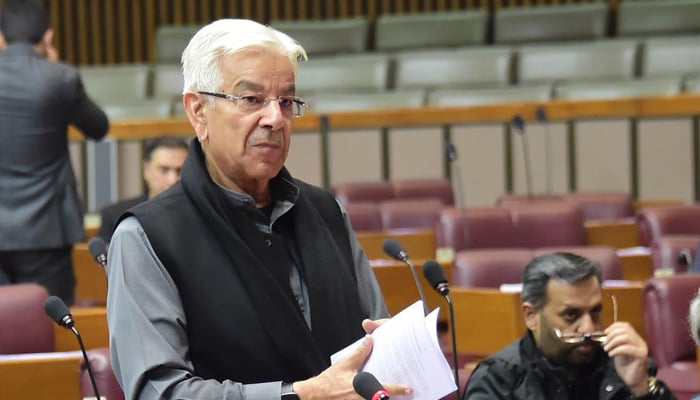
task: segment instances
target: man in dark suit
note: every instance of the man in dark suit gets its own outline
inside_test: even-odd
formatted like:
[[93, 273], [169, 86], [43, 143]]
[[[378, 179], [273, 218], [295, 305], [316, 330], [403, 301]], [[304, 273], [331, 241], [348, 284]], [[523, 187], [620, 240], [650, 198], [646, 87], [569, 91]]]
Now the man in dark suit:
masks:
[[67, 130], [69, 124], [75, 125], [86, 137], [99, 140], [106, 135], [109, 127], [107, 118], [103, 111], [87, 97], [76, 68], [55, 61], [55, 50], [51, 44], [53, 32], [49, 25], [49, 15], [42, 3], [34, 0], [5, 0], [0, 11], [0, 27], [6, 46], [0, 53], [0, 274], [12, 283], [33, 282], [44, 285], [50, 294], [61, 297], [68, 304], [72, 303], [75, 284], [71, 259], [71, 248], [73, 243], [84, 240], [83, 215], [76, 188], [76, 182], [69, 158]]
[[181, 138], [170, 136], [164, 136], [152, 139], [146, 145], [143, 166], [143, 177], [146, 184], [147, 192], [140, 196], [122, 201], [104, 208], [101, 213], [101, 223], [98, 235], [106, 241], [110, 241], [118, 218], [126, 211], [132, 207], [154, 197], [167, 189], [179, 180], [181, 170], [188, 153], [188, 144]]

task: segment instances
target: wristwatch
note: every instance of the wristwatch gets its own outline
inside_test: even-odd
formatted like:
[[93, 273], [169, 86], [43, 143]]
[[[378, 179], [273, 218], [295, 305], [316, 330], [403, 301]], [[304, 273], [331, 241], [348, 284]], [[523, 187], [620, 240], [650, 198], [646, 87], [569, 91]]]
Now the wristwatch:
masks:
[[281, 400], [300, 400], [299, 396], [296, 393], [293, 389], [293, 383], [286, 382], [282, 382], [281, 387]]

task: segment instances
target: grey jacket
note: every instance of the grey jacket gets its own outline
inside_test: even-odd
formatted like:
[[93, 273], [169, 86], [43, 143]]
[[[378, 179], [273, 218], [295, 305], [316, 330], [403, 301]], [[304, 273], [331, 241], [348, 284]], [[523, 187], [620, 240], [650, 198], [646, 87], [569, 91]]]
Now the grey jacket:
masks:
[[67, 129], [69, 124], [73, 124], [83, 132], [85, 136], [98, 140], [106, 135], [109, 127], [107, 118], [103, 111], [87, 97], [76, 68], [61, 63], [48, 61], [37, 54], [29, 44], [10, 44], [0, 54], [0, 251], [23, 250], [64, 247], [85, 239], [82, 208], [77, 194], [75, 177], [69, 160]]

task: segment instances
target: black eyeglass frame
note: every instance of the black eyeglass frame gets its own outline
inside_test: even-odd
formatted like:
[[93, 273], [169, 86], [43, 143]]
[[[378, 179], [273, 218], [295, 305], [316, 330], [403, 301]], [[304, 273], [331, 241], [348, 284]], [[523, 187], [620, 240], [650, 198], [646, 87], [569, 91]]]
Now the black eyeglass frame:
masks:
[[[293, 102], [289, 106], [293, 116], [298, 117], [303, 116], [305, 109], [309, 107], [309, 103], [300, 97], [296, 96], [263, 97], [261, 94], [236, 96], [224, 93], [201, 91], [196, 92], [200, 94], [221, 98], [233, 101], [240, 109], [242, 104], [251, 106], [254, 105], [256, 106], [246, 110], [244, 105], [243, 111], [250, 112], [255, 112], [263, 110], [271, 101], [278, 101], [282, 110], [287, 109], [281, 101], [289, 101]], [[241, 103], [241, 101], [247, 99], [255, 99], [259, 103]], [[258, 109], [258, 104], [260, 105]]]

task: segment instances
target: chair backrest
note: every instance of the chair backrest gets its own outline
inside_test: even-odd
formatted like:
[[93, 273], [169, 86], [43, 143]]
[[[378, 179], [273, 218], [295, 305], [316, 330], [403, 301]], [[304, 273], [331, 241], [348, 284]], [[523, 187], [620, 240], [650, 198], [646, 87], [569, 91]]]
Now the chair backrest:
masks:
[[172, 99], [176, 98], [180, 99], [182, 96], [184, 82], [184, 78], [179, 64], [157, 64], [152, 67], [153, 75], [153, 79], [152, 96], [158, 98], [165, 98]]
[[156, 28], [155, 36], [155, 63], [180, 64], [182, 53], [193, 36], [202, 26], [200, 25], [161, 25]]
[[608, 5], [602, 1], [594, 3], [564, 4], [545, 6], [510, 7], [497, 9], [494, 16], [494, 43], [515, 43], [578, 40], [592, 40], [604, 38], [608, 24]]
[[372, 203], [352, 202], [354, 203], [345, 204], [344, 206], [353, 229], [355, 232], [372, 231], [379, 231], [383, 230], [381, 213], [378, 204]]
[[[115, 376], [110, 364], [110, 356], [108, 348], [97, 348], [86, 351], [100, 396], [110, 400], [124, 400], [125, 396]], [[79, 376], [80, 390], [82, 398], [95, 397], [93, 389], [84, 360], [82, 358], [79, 367]]]
[[680, 37], [665, 37], [649, 38], [645, 40], [642, 47], [641, 70], [641, 76], [645, 78], [654, 77], [679, 77], [697, 73], [697, 66], [700, 65], [700, 43], [698, 43], [697, 36], [684, 36]]
[[165, 118], [172, 115], [173, 102], [169, 99], [149, 99], [121, 102], [107, 102], [102, 104], [102, 108], [110, 120], [120, 120], [146, 118]]
[[444, 207], [441, 201], [436, 199], [418, 199], [412, 200], [403, 199], [399, 200], [389, 200], [381, 203], [380, 208], [382, 223], [383, 230], [412, 228], [410, 229], [426, 229], [431, 230], [435, 228], [441, 209]]
[[687, 272], [695, 259], [697, 246], [700, 242], [700, 234], [694, 235], [664, 235], [653, 240], [651, 244], [651, 253], [654, 270], [665, 269], [670, 269], [679, 274]]
[[605, 246], [565, 246], [563, 247], [545, 247], [534, 249], [533, 256], [534, 257], [555, 252], [566, 252], [576, 254], [597, 262], [601, 268], [601, 273], [603, 280], [622, 280], [622, 269], [621, 262], [614, 248]]
[[386, 90], [388, 86], [390, 64], [391, 60], [388, 55], [378, 54], [366, 54], [362, 55], [347, 55], [343, 56], [310, 58], [307, 62], [300, 63], [296, 78], [296, 91], [305, 98], [314, 93], [331, 93], [335, 92], [344, 93], [376, 93]]
[[437, 89], [429, 93], [427, 99], [427, 105], [444, 107], [504, 103], [533, 102], [537, 101], [542, 102], [549, 101], [552, 96], [552, 87], [548, 85], [482, 89]]
[[559, 246], [574, 246], [585, 245], [585, 234], [582, 211], [579, 206], [566, 202], [551, 202], [549, 203], [529, 203], [513, 204], [508, 207], [512, 221], [516, 243], [516, 247], [533, 248]]
[[533, 259], [533, 251], [529, 249], [510, 248], [508, 249], [477, 249], [461, 251], [456, 254], [452, 274], [452, 285], [462, 287], [483, 287], [498, 288], [501, 284], [522, 282], [524, 267]]
[[653, 240], [669, 234], [700, 234], [700, 205], [680, 205], [676, 206], [669, 206], [649, 207], [641, 209], [637, 212], [636, 218], [640, 236], [640, 241], [643, 246], [650, 246]]
[[407, 179], [403, 180], [397, 180], [392, 183], [396, 199], [438, 199], [443, 205], [450, 206], [454, 204], [454, 195], [450, 181], [446, 179]]
[[572, 81], [613, 81], [633, 79], [635, 75], [636, 59], [639, 43], [635, 40], [612, 40], [604, 41], [523, 46], [517, 51], [518, 57], [517, 79], [519, 83], [528, 83]]
[[566, 200], [578, 205], [582, 210], [584, 220], [588, 221], [593, 220], [605, 220], [625, 218], [634, 216], [634, 206], [632, 196], [626, 192], [587, 192], [571, 192], [566, 195]]
[[416, 89], [412, 90], [389, 91], [378, 93], [316, 93], [304, 98], [310, 103], [310, 111], [317, 113], [324, 113], [345, 111], [371, 110], [401, 108], [419, 108], [424, 106], [426, 93], [423, 90]]
[[367, 18], [363, 17], [326, 20], [300, 21], [271, 20], [268, 24], [276, 29], [285, 33], [300, 43], [301, 43], [308, 55], [323, 54], [337, 54], [360, 53], [368, 50], [368, 36], [369, 26]]
[[0, 286], [0, 337], [0, 354], [40, 353], [55, 351], [53, 322], [44, 312], [44, 302], [48, 296], [46, 289], [36, 284], [13, 284], [11, 285]]
[[464, 87], [499, 87], [506, 86], [510, 83], [513, 58], [513, 49], [506, 47], [480, 47], [455, 50], [402, 52], [395, 55], [394, 87], [399, 88], [432, 88], [443, 87], [447, 88]]
[[475, 207], [466, 209], [456, 208], [443, 208], [440, 213], [438, 225], [436, 229], [436, 236], [438, 247], [450, 247], [456, 252], [469, 249], [519, 247], [514, 232], [510, 213], [508, 209], [497, 207], [487, 207], [479, 208]]
[[332, 192], [341, 204], [346, 205], [357, 202], [367, 202], [378, 203], [387, 200], [395, 199], [394, 190], [392, 184], [388, 182], [383, 181], [381, 182], [352, 182], [337, 184], [332, 187]]
[[696, 347], [690, 335], [687, 317], [690, 301], [700, 287], [700, 275], [685, 274], [668, 277], [657, 277], [649, 279], [646, 283], [643, 290], [643, 304], [646, 338], [650, 353], [660, 368], [668, 366], [677, 361], [688, 360], [696, 360]]
[[660, 78], [646, 80], [622, 82], [607, 82], [565, 83], [560, 85], [556, 85], [554, 89], [554, 97], [561, 99], [605, 99], [628, 98], [677, 95], [681, 92], [682, 82], [680, 78]]
[[375, 49], [380, 51], [391, 50], [400, 50], [424, 48], [451, 47], [456, 47], [474, 45], [481, 45], [485, 43], [488, 18], [486, 11], [482, 10], [473, 11], [425, 13], [409, 14], [384, 14], [378, 17], [376, 22]]
[[143, 64], [124, 64], [126, 65], [108, 66], [84, 66], [79, 69], [82, 80], [87, 94], [98, 103], [127, 102], [146, 99], [150, 92], [151, 76], [151, 70], [149, 65]]
[[617, 11], [617, 36], [636, 36], [634, 37], [670, 34], [686, 34], [700, 32], [700, 21], [697, 17], [700, 13], [700, 0], [677, 0], [673, 1], [657, 0], [649, 0], [645, 1], [620, 1]]

